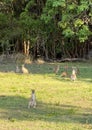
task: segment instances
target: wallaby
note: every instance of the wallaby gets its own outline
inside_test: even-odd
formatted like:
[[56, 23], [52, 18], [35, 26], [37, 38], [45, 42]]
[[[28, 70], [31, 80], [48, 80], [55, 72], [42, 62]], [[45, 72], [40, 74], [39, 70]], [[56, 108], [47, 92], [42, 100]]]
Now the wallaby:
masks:
[[61, 75], [63, 77], [67, 77], [68, 75], [68, 73], [66, 72], [62, 72]]
[[28, 69], [24, 66], [24, 63], [22, 66], [22, 73], [27, 74], [29, 73]]
[[71, 80], [75, 81], [77, 77], [76, 76], [76, 70], [73, 68], [71, 76]]
[[31, 98], [30, 99], [28, 104], [28, 108], [32, 107], [35, 108], [36, 106], [36, 101], [35, 90], [32, 90]]
[[66, 66], [68, 65], [64, 66], [64, 70], [61, 74], [62, 77], [67, 77], [68, 75], [68, 66]]
[[54, 73], [57, 74], [60, 68], [60, 66], [58, 65], [54, 67]]

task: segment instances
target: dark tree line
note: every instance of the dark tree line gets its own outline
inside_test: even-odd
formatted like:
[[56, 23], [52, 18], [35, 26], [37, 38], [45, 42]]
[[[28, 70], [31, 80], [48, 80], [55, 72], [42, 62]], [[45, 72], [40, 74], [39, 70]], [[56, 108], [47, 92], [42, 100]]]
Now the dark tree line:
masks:
[[34, 59], [38, 57], [42, 57], [47, 60], [50, 59], [59, 59], [68, 57], [71, 58], [81, 58], [86, 57], [90, 49], [92, 49], [92, 37], [91, 39], [92, 33], [92, 0], [1, 0], [0, 5], [0, 52], [3, 53], [8, 50], [15, 51], [17, 54], [17, 52], [21, 52], [28, 56], [29, 55], [33, 57]]

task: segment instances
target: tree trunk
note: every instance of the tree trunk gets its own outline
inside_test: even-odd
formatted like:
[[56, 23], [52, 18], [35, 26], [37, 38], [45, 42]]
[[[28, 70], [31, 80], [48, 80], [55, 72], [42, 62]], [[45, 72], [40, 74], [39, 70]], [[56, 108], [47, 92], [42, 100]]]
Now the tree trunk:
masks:
[[28, 39], [26, 47], [26, 55], [29, 56], [29, 52], [30, 46], [30, 41]]
[[27, 45], [25, 39], [23, 43], [24, 49], [24, 53], [26, 56], [26, 47]]

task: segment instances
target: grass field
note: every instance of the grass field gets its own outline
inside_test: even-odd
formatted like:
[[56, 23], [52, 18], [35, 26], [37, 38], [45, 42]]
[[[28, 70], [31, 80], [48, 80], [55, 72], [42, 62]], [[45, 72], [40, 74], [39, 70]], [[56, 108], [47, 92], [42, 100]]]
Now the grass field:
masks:
[[[79, 67], [80, 71], [80, 75], [77, 76], [77, 80], [74, 82], [72, 81], [68, 78], [63, 78], [59, 75], [63, 70], [64, 65], [66, 65], [66, 63], [53, 63], [35, 64], [37, 63], [30, 64], [26, 64], [26, 67], [29, 69], [30, 73], [28, 74], [21, 74], [14, 73], [15, 69], [15, 64], [9, 64], [11, 63], [4, 64], [0, 64], [0, 130], [92, 130], [92, 64], [91, 62], [89, 63], [67, 63], [71, 69], [71, 66], [75, 66]], [[36, 92], [37, 106], [34, 110], [34, 108], [29, 109], [27, 108], [30, 95], [31, 91], [31, 89], [35, 89]], [[56, 64], [60, 64], [60, 70], [58, 74], [56, 76], [53, 72], [53, 68]]]

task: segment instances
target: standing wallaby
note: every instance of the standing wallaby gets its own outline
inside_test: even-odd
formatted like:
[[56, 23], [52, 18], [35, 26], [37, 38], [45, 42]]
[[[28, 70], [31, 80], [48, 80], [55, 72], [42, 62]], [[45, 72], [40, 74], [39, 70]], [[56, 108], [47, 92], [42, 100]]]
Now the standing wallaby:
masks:
[[36, 101], [35, 90], [32, 90], [31, 98], [30, 99], [28, 104], [28, 108], [32, 107], [35, 108], [36, 106]]
[[73, 68], [71, 76], [71, 80], [75, 81], [77, 77], [76, 76], [76, 70], [74, 69]]
[[29, 73], [28, 69], [24, 66], [24, 63], [22, 66], [22, 73], [27, 74]]
[[58, 65], [54, 67], [54, 73], [57, 74], [60, 68], [60, 66]]

